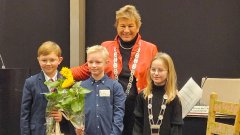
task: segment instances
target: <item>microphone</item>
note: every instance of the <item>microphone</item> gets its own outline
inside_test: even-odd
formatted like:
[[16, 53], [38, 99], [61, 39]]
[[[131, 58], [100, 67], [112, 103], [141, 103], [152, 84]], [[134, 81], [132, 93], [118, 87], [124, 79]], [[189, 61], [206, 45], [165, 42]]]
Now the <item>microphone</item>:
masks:
[[2, 65], [2, 69], [5, 69], [5, 66], [1, 55], [0, 53], [0, 57]]

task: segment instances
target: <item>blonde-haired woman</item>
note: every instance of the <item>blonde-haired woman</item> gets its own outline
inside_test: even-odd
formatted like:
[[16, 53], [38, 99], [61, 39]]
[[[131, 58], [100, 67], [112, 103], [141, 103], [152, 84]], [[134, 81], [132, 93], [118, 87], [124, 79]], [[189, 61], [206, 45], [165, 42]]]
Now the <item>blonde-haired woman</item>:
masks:
[[[115, 27], [117, 31], [117, 35], [114, 40], [110, 41], [104, 41], [101, 45], [106, 47], [109, 52], [110, 57], [109, 62], [105, 69], [105, 73], [113, 79], [118, 80], [121, 85], [122, 85], [126, 95], [125, 109], [125, 113], [123, 122], [124, 124], [123, 135], [131, 135], [133, 127], [134, 121], [134, 117], [133, 113], [135, 105], [136, 100], [136, 96], [145, 88], [147, 84], [146, 75], [147, 75], [146, 71], [150, 64], [149, 59], [152, 59], [158, 51], [156, 45], [153, 44], [142, 39], [139, 33], [140, 28], [142, 23], [141, 22], [141, 17], [134, 5], [127, 5], [116, 11], [116, 16]], [[77, 80], [84, 80], [89, 77], [90, 73], [87, 64], [77, 67], [72, 68], [73, 77]]]
[[182, 117], [182, 109], [180, 100], [177, 95], [177, 78], [176, 73], [172, 59], [167, 53], [160, 52], [152, 59], [150, 67], [148, 73], [148, 84], [146, 88], [143, 92], [138, 95], [137, 100], [136, 106], [134, 111], [135, 117], [135, 122], [133, 130], [133, 135], [182, 135], [182, 126], [183, 122]]

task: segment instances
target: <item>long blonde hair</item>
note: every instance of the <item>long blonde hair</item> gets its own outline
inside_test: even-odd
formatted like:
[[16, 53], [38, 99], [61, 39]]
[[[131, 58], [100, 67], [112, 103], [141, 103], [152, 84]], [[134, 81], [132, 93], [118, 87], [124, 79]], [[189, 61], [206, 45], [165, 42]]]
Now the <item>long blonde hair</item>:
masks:
[[172, 58], [166, 53], [162, 52], [158, 52], [154, 58], [153, 58], [151, 62], [150, 67], [148, 70], [147, 81], [147, 86], [145, 90], [144, 91], [144, 96], [145, 100], [152, 92], [153, 79], [152, 81], [150, 74], [150, 69], [152, 65], [153, 61], [157, 60], [161, 60], [162, 61], [164, 66], [166, 67], [168, 72], [167, 77], [166, 83], [165, 86], [165, 91], [168, 96], [167, 103], [171, 102], [176, 96], [177, 94], [177, 77]]

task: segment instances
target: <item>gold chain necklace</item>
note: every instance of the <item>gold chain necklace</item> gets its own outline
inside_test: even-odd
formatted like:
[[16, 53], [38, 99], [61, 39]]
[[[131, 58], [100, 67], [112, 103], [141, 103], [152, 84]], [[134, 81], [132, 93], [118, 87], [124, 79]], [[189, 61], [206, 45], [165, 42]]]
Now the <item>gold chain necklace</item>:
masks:
[[134, 45], [133, 46], [129, 48], [123, 47], [120, 41], [119, 40], [119, 44], [121, 48], [128, 50], [132, 49]]
[[149, 96], [148, 94], [148, 115], [151, 132], [151, 135], [160, 135], [160, 129], [162, 122], [166, 107], [166, 105], [168, 97], [165, 93], [163, 96], [163, 98], [161, 108], [159, 113], [157, 122], [155, 123], [153, 119], [152, 108], [152, 99], [153, 95], [152, 92]]
[[[133, 78], [133, 76], [135, 72], [137, 65], [140, 53], [141, 41], [139, 41], [140, 43], [137, 51], [135, 55], [134, 61], [133, 62], [131, 71], [130, 75], [129, 80], [126, 91], [125, 92], [126, 96], [129, 95], [130, 90], [132, 86]], [[114, 75], [116, 80], [118, 80], [118, 69], [117, 71], [118, 67], [117, 54], [116, 47], [114, 47], [114, 61], [113, 59], [114, 63], [113, 61]]]

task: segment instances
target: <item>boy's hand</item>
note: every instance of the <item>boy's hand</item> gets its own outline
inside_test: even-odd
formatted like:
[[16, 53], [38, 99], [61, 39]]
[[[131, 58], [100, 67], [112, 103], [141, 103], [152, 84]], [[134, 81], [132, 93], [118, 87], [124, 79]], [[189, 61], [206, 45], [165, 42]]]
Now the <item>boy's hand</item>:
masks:
[[80, 129], [75, 129], [76, 135], [84, 135], [84, 128], [78, 128]]
[[56, 122], [61, 122], [62, 118], [62, 113], [59, 111], [52, 111], [50, 116], [53, 117]]

